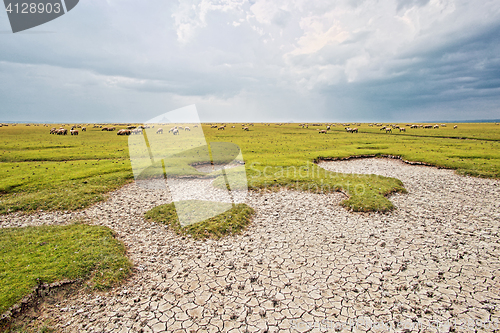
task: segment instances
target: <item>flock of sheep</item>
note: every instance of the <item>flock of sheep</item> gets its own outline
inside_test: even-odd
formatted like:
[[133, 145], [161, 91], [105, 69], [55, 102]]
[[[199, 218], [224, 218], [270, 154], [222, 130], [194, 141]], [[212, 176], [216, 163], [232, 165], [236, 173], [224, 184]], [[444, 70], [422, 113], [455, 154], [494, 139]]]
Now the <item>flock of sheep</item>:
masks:
[[[50, 131], [50, 134], [62, 135], [66, 135], [68, 134], [68, 130], [63, 127], [58, 128], [52, 127]], [[70, 134], [73, 135], [78, 135], [79, 133], [78, 127], [79, 129], [80, 127], [82, 132], [86, 131], [86, 127], [82, 127], [81, 125], [76, 125], [78, 126], [72, 126], [70, 130]]]
[[[129, 125], [124, 129], [120, 129], [117, 131], [117, 135], [121, 135], [142, 134], [143, 129], [154, 128], [155, 126], [146, 125], [136, 126]], [[50, 134], [63, 135], [68, 135], [68, 130], [61, 126], [60, 128], [51, 127]], [[169, 131], [169, 133], [173, 133], [175, 135], [179, 135], [179, 130], [190, 131], [190, 127], [174, 126]], [[103, 131], [107, 131], [111, 132], [116, 130], [116, 126], [110, 126], [94, 125], [93, 128], [97, 128]], [[72, 135], [78, 135], [79, 133], [78, 128], [81, 128], [82, 132], [86, 131], [86, 127], [82, 127], [81, 125], [74, 125], [69, 132]], [[163, 129], [159, 127], [156, 131], [157, 134], [163, 134]], [[193, 126], [198, 128], [198, 125]]]
[[[399, 130], [399, 132], [406, 132], [406, 127], [402, 127], [394, 124], [390, 125], [384, 125], [380, 123], [371, 123], [367, 125], [371, 127], [375, 126], [380, 127], [380, 131], [385, 131], [385, 133], [392, 133], [392, 130]], [[414, 129], [420, 128], [429, 129], [433, 128], [438, 129], [441, 127], [445, 127], [448, 125], [444, 124], [438, 125], [439, 124], [431, 125], [424, 125], [410, 124], [406, 124], [407, 127]], [[348, 133], [359, 133], [358, 127], [351, 127], [350, 128], [351, 124], [341, 124]], [[335, 126], [335, 124], [327, 124], [326, 130], [320, 129], [318, 133], [321, 134], [326, 134], [331, 128]], [[308, 128], [309, 124], [298, 124], [303, 128]], [[321, 126], [321, 124], [311, 124], [311, 126]], [[454, 125], [454, 129], [458, 129], [458, 125]], [[359, 126], [362, 124], [358, 123], [359, 124], [352, 124]]]
[[[178, 135], [181, 133], [179, 132], [180, 130], [187, 131], [191, 131], [190, 127], [186, 126], [185, 127], [181, 126], [174, 126], [169, 129], [168, 133], [172, 133], [174, 135]], [[159, 128], [156, 130], [156, 134], [163, 134], [163, 128]], [[198, 125], [194, 125], [194, 128], [198, 127]], [[138, 133], [133, 133], [136, 134], [140, 134], [140, 132]]]
[[[406, 127], [393, 124], [385, 125], [381, 123], [369, 123], [368, 127], [380, 127], [380, 131], [385, 131], [385, 133], [392, 133], [393, 130], [399, 130], [399, 132], [406, 132], [407, 128], [416, 129], [420, 128], [425, 129], [438, 129], [441, 127], [446, 127], [446, 124], [434, 125], [406, 124]], [[72, 135], [79, 135], [79, 128], [81, 132], [85, 132], [87, 128], [80, 125], [73, 125], [69, 131], [62, 126], [58, 128], [52, 127], [50, 130], [50, 134], [62, 135], [68, 135], [69, 132]], [[156, 127], [153, 125], [143, 125], [137, 126], [129, 125], [124, 129], [120, 129], [117, 131], [117, 135], [121, 135], [142, 134], [144, 129]], [[361, 123], [347, 124], [343, 123], [341, 124], [337, 124], [343, 126], [346, 132], [351, 133], [359, 133], [359, 128], [353, 126], [361, 126]], [[186, 126], [174, 126], [167, 132], [175, 135], [179, 135], [181, 131], [191, 131], [190, 127]], [[93, 128], [97, 128], [103, 131], [115, 131], [117, 127], [113, 126], [93, 125]], [[330, 123], [332, 124], [326, 124], [326, 129], [318, 129], [318, 134], [327, 134], [336, 124]], [[208, 124], [211, 128], [219, 130], [225, 130], [228, 126], [224, 123], [219, 125], [215, 124]], [[314, 123], [310, 124], [303, 123], [298, 125], [303, 128], [309, 128], [309, 126], [324, 126], [325, 124]], [[252, 122], [247, 124], [241, 124], [241, 129], [245, 131], [249, 131], [249, 127], [254, 125]], [[156, 130], [156, 134], [163, 134], [163, 128], [160, 127]], [[276, 123], [272, 125], [279, 126], [286, 125], [284, 123]], [[271, 126], [271, 123], [264, 123], [263, 126]], [[0, 127], [10, 125], [0, 123]], [[457, 129], [459, 125], [454, 125], [453, 128]], [[39, 124], [35, 124], [32, 126], [40, 126]], [[237, 128], [234, 124], [231, 128]], [[26, 124], [26, 126], [31, 126], [31, 124]], [[199, 125], [194, 125], [195, 129]], [[48, 124], [42, 125], [48, 127]], [[495, 125], [499, 125], [499, 123], [495, 123]], [[16, 124], [12, 124], [12, 126], [16, 126]]]
[[[406, 127], [402, 127], [398, 125], [391, 125], [383, 126], [383, 124], [369, 124], [369, 126], [381, 126], [380, 131], [385, 130], [386, 133], [392, 132], [392, 129], [398, 130], [401, 132], [406, 132]], [[447, 125], [445, 124], [437, 125], [439, 124], [431, 125], [424, 125], [410, 124], [406, 124], [406, 126], [412, 129], [416, 129], [420, 128], [427, 129], [438, 129], [441, 127], [447, 127]], [[456, 125], [454, 125], [453, 129], [457, 129], [459, 127]]]
[[[220, 125], [210, 124], [209, 124], [211, 128], [216, 128], [218, 130], [226, 130], [224, 129], [228, 126], [224, 123], [219, 126]], [[249, 125], [244, 124], [240, 125], [242, 126], [242, 130], [247, 131], [249, 131], [249, 126], [254, 126], [254, 124], [252, 123], [247, 124]], [[236, 126], [232, 125], [231, 128], [235, 128]], [[266, 125], [265, 123], [264, 125]]]

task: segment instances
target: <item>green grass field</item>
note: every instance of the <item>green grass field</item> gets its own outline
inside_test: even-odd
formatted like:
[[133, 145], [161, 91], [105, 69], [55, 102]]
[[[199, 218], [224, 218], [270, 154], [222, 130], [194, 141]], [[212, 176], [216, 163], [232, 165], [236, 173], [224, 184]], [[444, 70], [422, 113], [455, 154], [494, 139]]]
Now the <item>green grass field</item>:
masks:
[[[461, 174], [500, 179], [500, 126], [490, 123], [458, 124], [458, 129], [453, 129], [453, 123], [438, 129], [407, 129], [407, 132], [387, 134], [376, 127], [360, 124], [358, 133], [346, 133], [342, 125], [336, 124], [328, 134], [318, 134], [318, 129], [324, 129], [326, 125], [303, 128], [297, 124], [271, 125], [258, 124], [249, 127], [250, 131], [243, 131], [238, 123], [233, 130], [230, 123], [224, 131], [202, 126], [208, 142], [233, 142], [241, 147], [246, 166], [249, 189], [286, 187], [317, 192], [343, 189], [350, 197], [343, 205], [357, 211], [384, 211], [394, 208], [385, 196], [393, 192], [405, 192], [399, 180], [377, 176], [362, 176], [331, 173], [319, 168], [312, 161], [323, 158], [337, 158], [355, 155], [397, 155], [407, 160], [424, 162], [432, 165], [454, 169]], [[81, 209], [104, 199], [105, 193], [118, 188], [133, 180], [128, 151], [128, 137], [91, 128], [77, 136], [58, 136], [49, 134], [49, 128], [41, 126], [19, 126], [0, 127], [0, 214], [16, 211], [51, 210], [70, 210]], [[179, 161], [178, 173], [198, 173], [188, 165], [193, 159]]]
[[15, 228], [0, 228], [0, 314], [31, 292], [32, 288], [42, 283], [49, 283], [65, 279], [88, 279], [87, 285], [92, 288], [105, 289], [118, 283], [130, 273], [131, 263], [125, 255], [125, 246], [113, 237], [113, 232], [109, 228], [82, 224], [73, 224], [65, 226], [50, 226]]

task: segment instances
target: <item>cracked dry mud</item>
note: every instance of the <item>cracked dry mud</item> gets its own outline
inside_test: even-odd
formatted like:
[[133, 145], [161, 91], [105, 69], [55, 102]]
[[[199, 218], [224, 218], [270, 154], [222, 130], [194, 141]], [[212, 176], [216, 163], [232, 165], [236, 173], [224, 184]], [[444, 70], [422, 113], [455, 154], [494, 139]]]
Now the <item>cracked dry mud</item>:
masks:
[[31, 216], [11, 215], [0, 218], [1, 227], [47, 224], [63, 224], [76, 217], [87, 217], [97, 224], [111, 227], [126, 245], [135, 266], [134, 274], [119, 287], [104, 293], [88, 293], [82, 291], [56, 304], [46, 304], [42, 316], [53, 320], [62, 332], [158, 332], [162, 331], [199, 332], [354, 331], [492, 331], [500, 328], [500, 181], [459, 176], [449, 170], [407, 165], [398, 160], [380, 159], [357, 159], [346, 161], [320, 163], [326, 169], [339, 172], [371, 173], [395, 177], [402, 181], [409, 193], [392, 195], [390, 199], [398, 208], [387, 214], [350, 213], [338, 204], [345, 197], [340, 194], [315, 194], [292, 191], [250, 193], [247, 202], [256, 212], [253, 222], [244, 234], [215, 241], [196, 241], [178, 236], [163, 226], [144, 221], [142, 213], [155, 206], [169, 202], [168, 192], [146, 191], [132, 184], [112, 193], [107, 201], [77, 213], [39, 213]]

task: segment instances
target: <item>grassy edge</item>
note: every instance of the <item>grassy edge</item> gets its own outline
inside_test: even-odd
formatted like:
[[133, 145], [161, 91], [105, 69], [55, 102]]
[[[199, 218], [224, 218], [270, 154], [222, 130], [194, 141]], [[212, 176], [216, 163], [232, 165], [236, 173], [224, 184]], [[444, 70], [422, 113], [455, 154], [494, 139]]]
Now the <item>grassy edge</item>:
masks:
[[[385, 212], [393, 210], [395, 207], [386, 197], [394, 193], [406, 193], [405, 187], [401, 183], [389, 190], [385, 190], [381, 194], [384, 198], [380, 197], [378, 201], [368, 196], [360, 196], [348, 190], [334, 189], [345, 193], [350, 197], [341, 203], [342, 206], [357, 212]], [[344, 157], [324, 157], [320, 156], [313, 159], [313, 164], [322, 161], [326, 161], [347, 160], [357, 158], [392, 158], [401, 160], [406, 163], [414, 165], [422, 165], [453, 170], [459, 175], [490, 179], [500, 179], [493, 174], [474, 171], [457, 167], [443, 165], [438, 163], [430, 163], [418, 160], [412, 161], [405, 159], [404, 155], [391, 155], [378, 153], [367, 155], [348, 155]], [[130, 178], [124, 179], [107, 190], [92, 195], [93, 197], [85, 202], [77, 208], [67, 206], [66, 210], [77, 211], [87, 208], [95, 204], [106, 200], [108, 194], [134, 181]], [[14, 211], [0, 210], [0, 215], [5, 215], [14, 212], [21, 212], [21, 214], [30, 214], [43, 208], [46, 211], [59, 211], [61, 207], [40, 206], [36, 201], [22, 206], [18, 206]], [[270, 188], [268, 183], [265, 180], [261, 182], [256, 182], [248, 188], [255, 190], [266, 188]], [[293, 181], [279, 184], [282, 188], [294, 187]], [[309, 184], [315, 186], [320, 185], [319, 181], [310, 181]], [[308, 192], [322, 193], [321, 192], [312, 190]], [[375, 192], [374, 196], [379, 196]], [[30, 195], [29, 193], [24, 195]]]
[[240, 234], [251, 222], [251, 218], [255, 212], [253, 208], [245, 204], [236, 204], [229, 210], [203, 221], [182, 227], [179, 221], [174, 203], [170, 203], [155, 207], [144, 214], [145, 219], [152, 222], [161, 223], [167, 225], [177, 234], [183, 236], [188, 235], [196, 239], [208, 239], [206, 238], [219, 239], [228, 235], [233, 235]]
[[[89, 267], [76, 269], [67, 276], [60, 274], [54, 277], [54, 274], [47, 276], [40, 275], [36, 282], [28, 283], [28, 293], [23, 293], [24, 296], [15, 296], [16, 301], [10, 306], [2, 311], [2, 315], [7, 314], [7, 319], [9, 314], [11, 314], [23, 309], [23, 303], [31, 303], [30, 299], [37, 298], [38, 293], [32, 295], [39, 287], [48, 287], [50, 290], [50, 284], [57, 288], [60, 281], [76, 282], [81, 283], [82, 287], [91, 290], [106, 290], [114, 287], [120, 284], [130, 276], [132, 271], [133, 263], [127, 256], [127, 250], [125, 244], [120, 240], [116, 238], [116, 232], [108, 227], [90, 225], [86, 224], [81, 221], [75, 221], [75, 223], [61, 226], [45, 226], [14, 228], [4, 228], [6, 229], [17, 231], [31, 231], [37, 229], [41, 235], [38, 240], [47, 240], [47, 230], [54, 229], [68, 228], [79, 226], [93, 227], [104, 239], [97, 239], [97, 241], [103, 242], [107, 240], [109, 235], [112, 239], [111, 241], [116, 247], [103, 258], [96, 258]], [[30, 237], [29, 244], [38, 242], [36, 238]], [[92, 244], [82, 247], [90, 250]], [[84, 260], [88, 260], [89, 254], [85, 253]], [[81, 241], [80, 237], [77, 242], [76, 247]], [[51, 248], [47, 247], [48, 250], [53, 251]], [[75, 237], [71, 234], [65, 236], [70, 236]]]
[[[34, 192], [27, 192], [3, 194], [4, 197], [0, 206], [0, 215], [7, 215], [13, 213], [19, 213], [25, 215], [34, 213], [42, 210], [50, 212], [67, 210], [76, 212], [87, 208], [93, 205], [107, 200], [110, 193], [134, 182], [134, 178], [123, 178], [110, 185], [105, 189], [99, 189], [85, 193], [76, 192], [71, 191], [64, 194], [63, 200], [54, 200], [53, 197], [61, 197], [61, 192], [51, 188], [47, 188], [43, 190]], [[24, 197], [38, 197], [33, 201], [23, 202]], [[52, 203], [47, 206], [47, 202]], [[11, 206], [7, 209], [7, 204]], [[40, 193], [44, 195], [41, 198]]]
[[467, 169], [456, 166], [447, 165], [434, 162], [428, 162], [422, 159], [408, 159], [403, 155], [397, 154], [393, 154], [375, 153], [373, 154], [349, 155], [344, 156], [332, 157], [325, 157], [321, 156], [314, 159], [313, 162], [317, 163], [321, 161], [341, 161], [360, 158], [383, 158], [396, 159], [400, 160], [406, 164], [413, 165], [420, 165], [442, 169], [454, 170], [458, 175], [465, 176], [470, 176], [479, 178], [500, 180], [500, 174], [489, 173]]
[[[272, 191], [287, 190], [292, 190], [303, 191], [313, 193], [326, 193], [341, 192], [349, 198], [341, 202], [341, 206], [356, 212], [387, 212], [396, 208], [387, 197], [394, 193], [408, 193], [399, 179], [372, 174], [359, 174], [337, 173], [322, 168], [315, 163], [311, 163], [310, 165], [297, 167], [291, 166], [294, 169], [291, 176], [287, 167], [275, 166], [273, 167], [265, 166], [264, 177], [261, 176], [263, 172], [252, 167], [249, 168], [255, 172], [248, 174], [248, 184], [233, 184], [233, 186], [247, 186], [251, 190], [268, 190]], [[223, 177], [217, 177], [213, 183], [214, 187], [222, 189], [226, 187], [226, 183]], [[232, 170], [228, 170], [228, 175], [230, 174]]]

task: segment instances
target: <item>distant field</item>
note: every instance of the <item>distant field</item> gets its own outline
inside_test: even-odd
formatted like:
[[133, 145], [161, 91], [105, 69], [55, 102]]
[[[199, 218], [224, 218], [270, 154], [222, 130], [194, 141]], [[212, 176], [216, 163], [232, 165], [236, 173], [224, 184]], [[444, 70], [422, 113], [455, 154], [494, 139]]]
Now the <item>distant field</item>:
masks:
[[[203, 129], [208, 142], [214, 141], [231, 142], [238, 144], [242, 148], [250, 188], [277, 187], [283, 186], [312, 191], [342, 190], [351, 196], [343, 205], [355, 210], [389, 210], [393, 205], [383, 196], [396, 191], [403, 192], [402, 183], [395, 179], [377, 176], [360, 176], [329, 173], [318, 167], [311, 162], [320, 158], [346, 157], [354, 155], [397, 155], [407, 160], [425, 162], [433, 165], [455, 169], [458, 173], [483, 177], [500, 178], [500, 126], [490, 123], [473, 123], [469, 124], [457, 124], [458, 128], [453, 130], [453, 123], [438, 129], [410, 129], [401, 123], [408, 131], [400, 133], [396, 130], [388, 134], [366, 124], [349, 126], [359, 128], [359, 133], [347, 133], [339, 123], [326, 134], [318, 134], [318, 129], [325, 129], [326, 125], [303, 128], [296, 124], [277, 124], [249, 126], [249, 131], [243, 131], [241, 124], [228, 124], [225, 130], [213, 129], [204, 124]], [[87, 126], [88, 130], [76, 136], [64, 136], [50, 135], [48, 127], [19, 125], [0, 128], [0, 214], [16, 211], [49, 210], [68, 210], [79, 209], [104, 199], [105, 193], [120, 187], [133, 179], [128, 152], [128, 136], [117, 136], [116, 132], [106, 132]]]
[[126, 137], [117, 136], [115, 132], [102, 132], [98, 129], [85, 131], [78, 136], [61, 136], [49, 134], [49, 128], [41, 126], [26, 126], [21, 124], [15, 127], [11, 126], [0, 128], [0, 191], [1, 195], [0, 212], [4, 214], [10, 211], [29, 211], [39, 209], [62, 210], [83, 208], [93, 203], [103, 200], [105, 193], [120, 187], [132, 179], [128, 154]]

